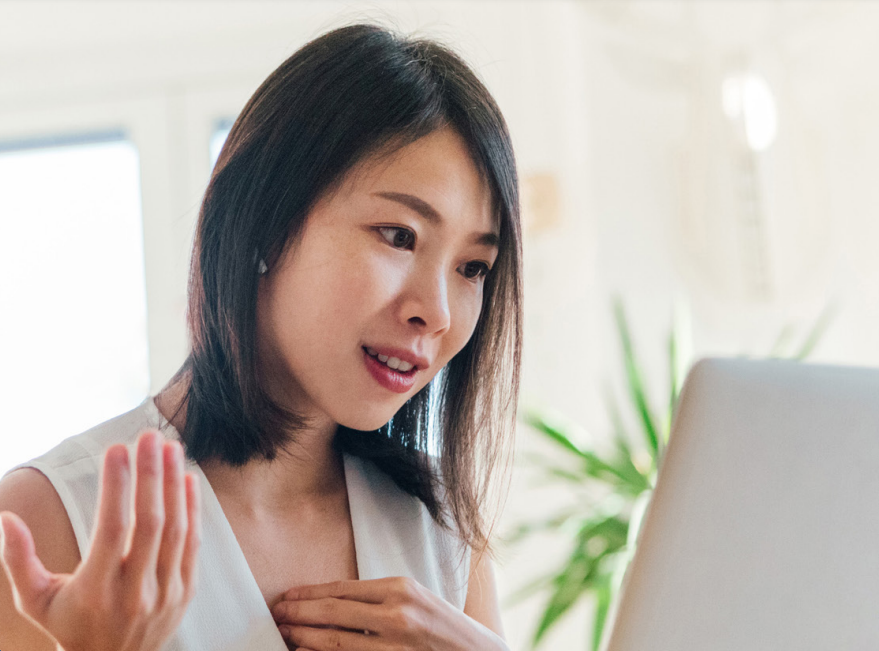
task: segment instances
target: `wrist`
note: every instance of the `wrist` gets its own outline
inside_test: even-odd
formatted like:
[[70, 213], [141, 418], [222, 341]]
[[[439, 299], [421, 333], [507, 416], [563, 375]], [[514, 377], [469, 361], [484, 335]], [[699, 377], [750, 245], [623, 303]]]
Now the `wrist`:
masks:
[[478, 648], [493, 651], [511, 651], [510, 647], [501, 635], [479, 622], [471, 618], [471, 622], [476, 625], [471, 629], [473, 634], [468, 649]]

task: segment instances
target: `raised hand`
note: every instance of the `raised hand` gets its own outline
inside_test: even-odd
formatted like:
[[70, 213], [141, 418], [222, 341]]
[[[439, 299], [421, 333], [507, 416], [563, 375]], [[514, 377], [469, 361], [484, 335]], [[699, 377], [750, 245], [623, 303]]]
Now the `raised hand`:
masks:
[[16, 608], [51, 635], [64, 651], [151, 651], [160, 649], [179, 624], [195, 591], [198, 549], [200, 542], [200, 495], [195, 475], [183, 471], [183, 449], [177, 441], [163, 442], [157, 431], [142, 433], [137, 444], [133, 518], [131, 506], [131, 473], [127, 448], [120, 444], [110, 447], [105, 454], [94, 534], [89, 552], [73, 574], [50, 574], [36, 555], [31, 531], [19, 517], [9, 512], [0, 513], [3, 536], [1, 560], [12, 585]]
[[271, 611], [289, 648], [304, 651], [473, 651], [510, 651], [501, 637], [408, 577], [392, 577], [383, 579], [352, 581], [341, 581], [295, 588], [287, 592]]

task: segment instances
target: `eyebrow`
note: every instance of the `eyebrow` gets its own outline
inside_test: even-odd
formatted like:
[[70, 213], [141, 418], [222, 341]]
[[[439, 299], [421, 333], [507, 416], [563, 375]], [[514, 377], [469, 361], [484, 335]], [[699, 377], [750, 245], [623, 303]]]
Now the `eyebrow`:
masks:
[[[442, 216], [428, 203], [416, 196], [404, 193], [390, 192], [377, 192], [372, 195], [393, 201], [405, 206], [416, 212], [429, 222], [435, 225], [441, 225], [443, 221]], [[497, 233], [493, 232], [479, 233], [474, 235], [473, 241], [478, 244], [492, 247], [499, 248], [499, 237]]]

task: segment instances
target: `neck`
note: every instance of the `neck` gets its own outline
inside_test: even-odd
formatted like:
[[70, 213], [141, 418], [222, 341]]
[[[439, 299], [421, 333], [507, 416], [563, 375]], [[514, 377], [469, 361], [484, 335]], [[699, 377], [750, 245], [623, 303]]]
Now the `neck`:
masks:
[[[235, 466], [218, 459], [205, 460], [199, 464], [217, 496], [241, 510], [254, 515], [288, 512], [292, 509], [307, 509], [347, 498], [343, 458], [331, 445], [336, 428], [335, 423], [328, 422], [296, 432], [294, 441], [286, 448], [279, 451], [274, 460], [254, 459], [241, 466]], [[166, 386], [154, 399], [161, 414], [181, 433], [185, 424], [185, 407], [178, 409], [186, 393], [187, 385], [183, 382]]]

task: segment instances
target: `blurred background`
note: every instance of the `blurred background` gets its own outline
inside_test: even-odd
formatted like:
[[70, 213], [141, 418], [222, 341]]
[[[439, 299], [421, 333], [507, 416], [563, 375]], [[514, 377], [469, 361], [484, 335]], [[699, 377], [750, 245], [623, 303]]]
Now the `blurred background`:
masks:
[[[0, 472], [103, 420], [132, 408], [163, 386], [186, 356], [185, 306], [188, 259], [199, 202], [228, 126], [260, 82], [299, 46], [328, 29], [365, 18], [442, 40], [463, 54], [492, 90], [510, 125], [524, 185], [526, 321], [522, 406], [552, 417], [580, 447], [600, 449], [613, 425], [605, 404], [607, 391], [625, 393], [627, 380], [610, 301], [618, 296], [625, 308], [647, 398], [663, 407], [669, 390], [668, 337], [674, 323], [680, 372], [696, 357], [710, 355], [791, 356], [808, 347], [815, 362], [879, 365], [879, 87], [871, 80], [879, 63], [879, 4], [863, 1], [752, 2], [481, 0], [429, 2], [172, 1], [5, 1], [0, 4], [0, 370]], [[513, 602], [506, 598], [542, 571], [551, 571], [568, 553], [571, 537], [549, 529], [502, 549], [498, 570], [507, 636], [514, 650], [526, 649], [546, 608], [546, 592]], [[511, 495], [498, 530], [506, 531], [576, 498], [566, 485], [532, 480], [525, 452], [553, 452], [529, 427], [521, 427]], [[588, 594], [565, 610], [544, 640], [546, 649], [590, 648], [593, 601]]]

